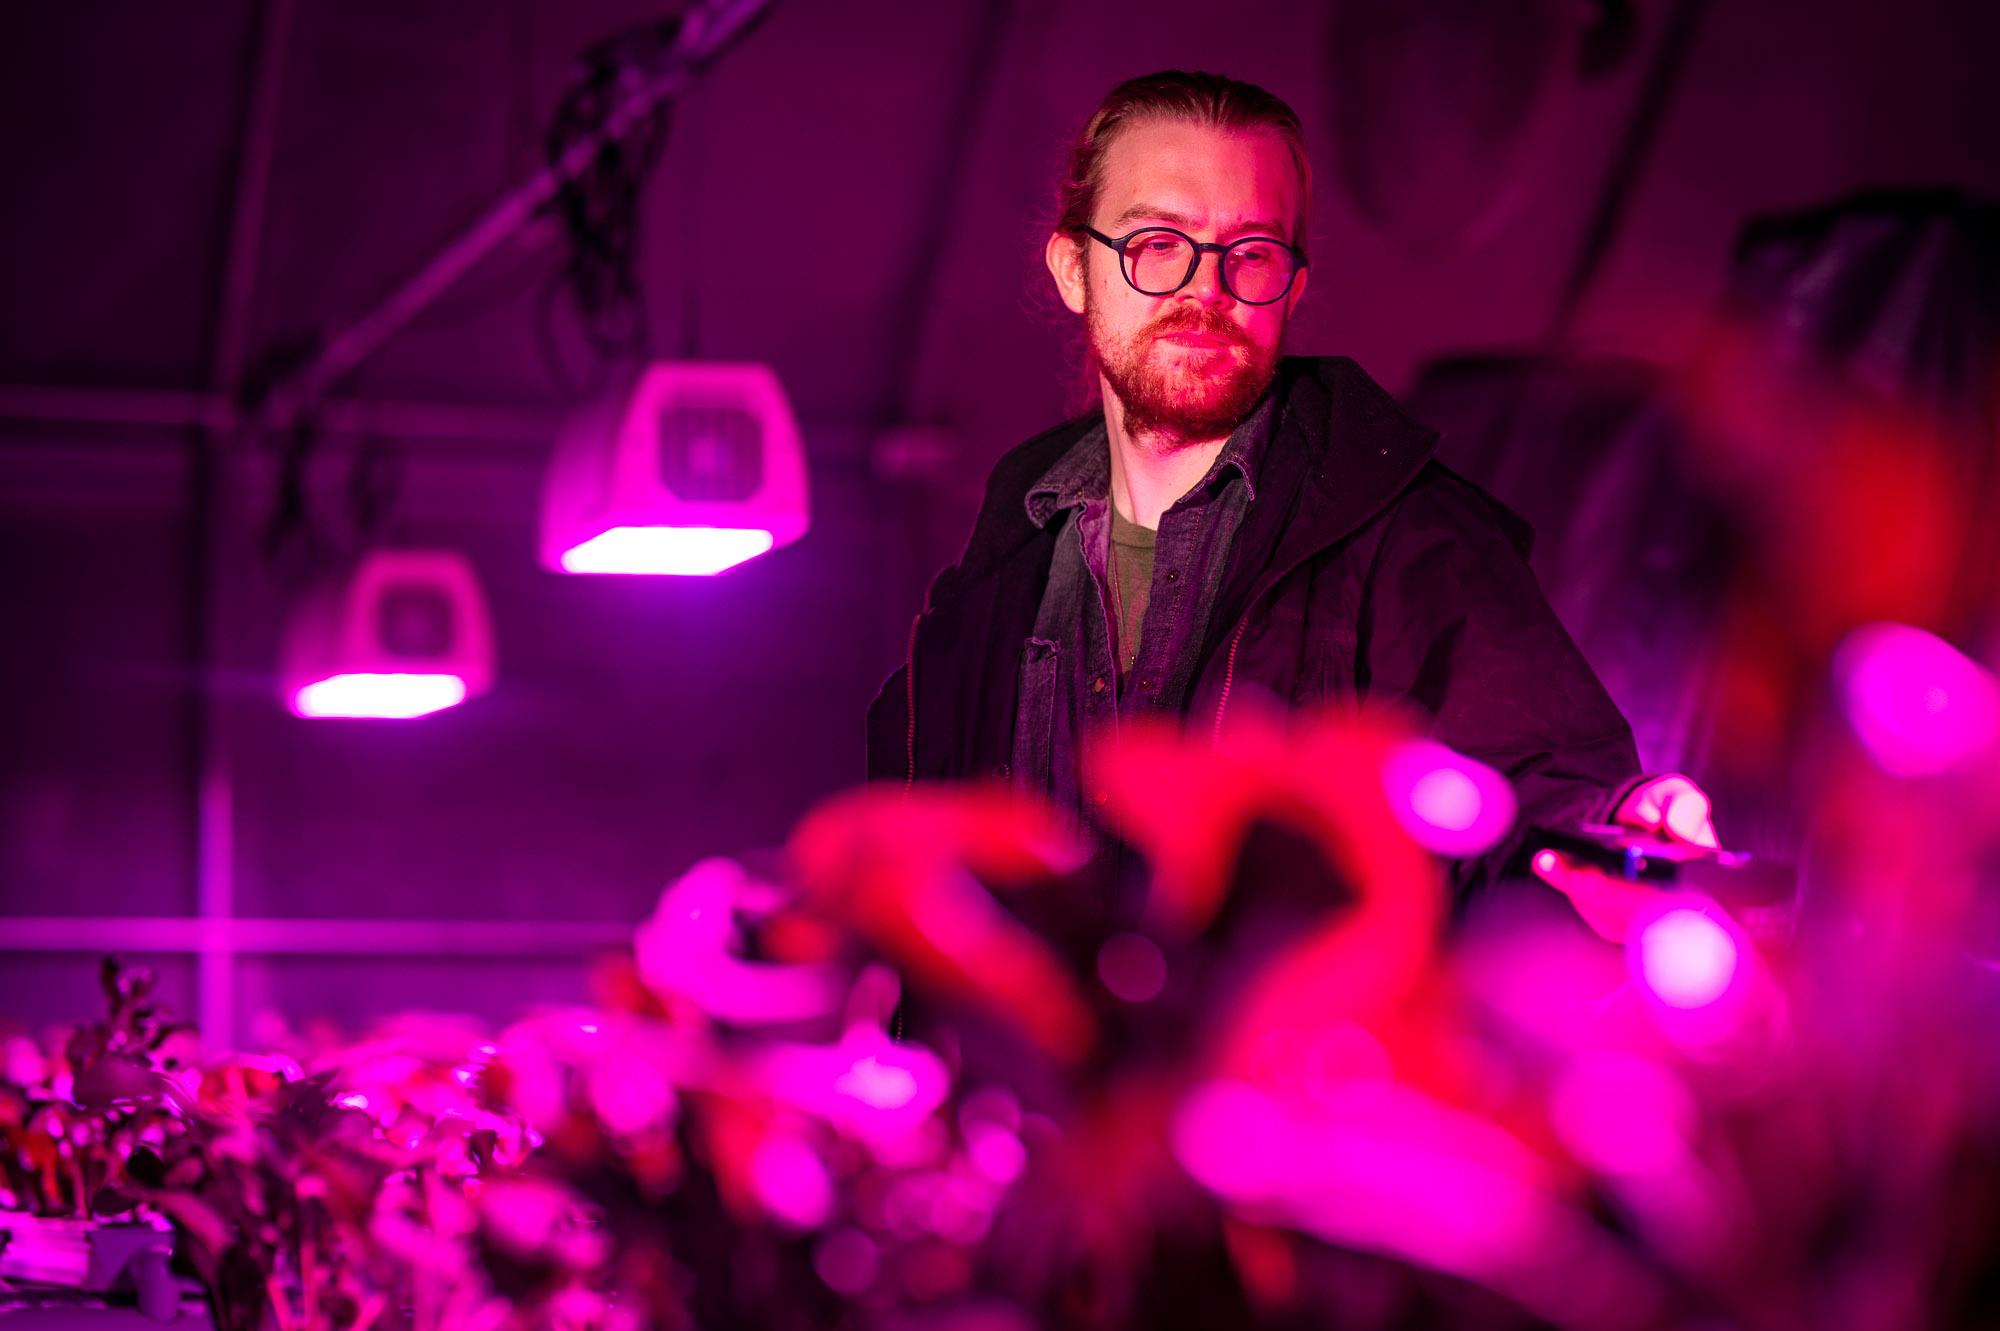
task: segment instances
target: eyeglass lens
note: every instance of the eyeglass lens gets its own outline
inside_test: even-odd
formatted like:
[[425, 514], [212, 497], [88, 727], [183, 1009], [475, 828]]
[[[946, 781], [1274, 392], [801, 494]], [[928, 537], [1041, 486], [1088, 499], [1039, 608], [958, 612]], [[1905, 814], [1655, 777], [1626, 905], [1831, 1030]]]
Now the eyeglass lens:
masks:
[[[1221, 257], [1224, 285], [1237, 299], [1250, 303], [1266, 303], [1283, 295], [1292, 280], [1295, 264], [1290, 250], [1274, 242], [1252, 238], [1230, 246]], [[1187, 239], [1171, 231], [1142, 231], [1129, 240], [1123, 252], [1129, 279], [1144, 294], [1165, 295], [1179, 289], [1189, 281], [1196, 251]]]

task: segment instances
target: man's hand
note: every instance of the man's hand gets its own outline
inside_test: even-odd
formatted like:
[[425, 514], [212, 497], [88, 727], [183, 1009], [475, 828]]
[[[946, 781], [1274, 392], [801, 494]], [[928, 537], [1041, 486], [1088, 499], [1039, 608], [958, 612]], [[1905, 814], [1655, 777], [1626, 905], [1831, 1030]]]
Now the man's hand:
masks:
[[[1534, 856], [1531, 866], [1535, 875], [1568, 897], [1586, 923], [1601, 936], [1612, 942], [1625, 943], [1635, 916], [1658, 898], [1655, 890], [1585, 865], [1556, 851], [1544, 849]], [[1648, 778], [1629, 793], [1613, 812], [1612, 821], [1619, 827], [1656, 836], [1664, 842], [1714, 851], [1721, 848], [1711, 818], [1711, 803], [1705, 792], [1689, 777], [1675, 773]]]
[[1711, 803], [1705, 792], [1689, 777], [1675, 772], [1647, 779], [1628, 794], [1612, 815], [1612, 821], [1622, 827], [1655, 834], [1668, 841], [1679, 842], [1712, 850], [1720, 850], [1720, 845], [1711, 817]]

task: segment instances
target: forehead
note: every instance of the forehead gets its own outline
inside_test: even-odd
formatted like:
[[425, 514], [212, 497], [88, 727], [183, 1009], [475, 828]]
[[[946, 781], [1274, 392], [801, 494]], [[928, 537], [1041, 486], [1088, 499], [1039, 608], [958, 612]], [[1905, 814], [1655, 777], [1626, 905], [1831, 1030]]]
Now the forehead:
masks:
[[1236, 223], [1258, 220], [1280, 220], [1288, 231], [1301, 206], [1298, 172], [1283, 141], [1272, 131], [1236, 130], [1169, 120], [1148, 120], [1127, 126], [1115, 137], [1105, 153], [1103, 184], [1096, 207], [1096, 219], [1107, 222], [1135, 207], [1152, 207], [1177, 214], [1206, 229], [1226, 230]]

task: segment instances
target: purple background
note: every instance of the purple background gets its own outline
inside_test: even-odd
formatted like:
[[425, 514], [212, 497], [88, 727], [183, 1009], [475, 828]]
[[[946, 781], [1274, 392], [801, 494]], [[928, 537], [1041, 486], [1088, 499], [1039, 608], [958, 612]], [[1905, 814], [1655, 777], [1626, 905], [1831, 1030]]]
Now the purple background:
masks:
[[[1377, 122], [1340, 121], [1357, 45], [1336, 46], [1337, 6], [1288, 4], [1108, 6], [785, 0], [678, 105], [666, 154], [644, 189], [641, 259], [657, 354], [773, 363], [806, 429], [816, 522], [805, 541], [715, 581], [557, 579], [535, 567], [533, 537], [540, 468], [573, 389], [550, 370], [537, 334], [538, 304], [562, 262], [561, 238], [546, 221], [517, 235], [362, 366], [337, 397], [466, 407], [452, 431], [376, 433], [403, 469], [383, 538], [467, 550], [495, 606], [501, 684], [473, 705], [414, 724], [306, 724], [282, 711], [271, 679], [286, 583], [258, 546], [276, 483], [267, 450], [226, 454], [207, 573], [196, 549], [195, 429], [175, 422], [177, 397], [240, 382], [372, 305], [538, 163], [541, 134], [586, 44], [663, 11], [635, 3], [340, 3], [298, 2], [277, 52], [270, 184], [241, 322], [242, 375], [222, 345], [230, 227], [263, 23], [274, 10], [249, 4], [10, 6], [0, 18], [0, 476], [0, 624], [0, 1013], [38, 1022], [94, 1013], [94, 947], [23, 950], [21, 917], [186, 917], [199, 910], [197, 775], [204, 734], [231, 776], [233, 912], [248, 918], [633, 922], [693, 859], [776, 844], [803, 810], [860, 774], [862, 709], [895, 660], [929, 574], [956, 552], [989, 462], [1072, 405], [1072, 357], [1038, 261], [1061, 143], [1115, 80], [1166, 65], [1210, 68], [1268, 85], [1299, 109], [1315, 147], [1314, 272], [1293, 349], [1352, 354], [1395, 390], [1444, 352], [1530, 348], [1545, 339], [1675, 5], [1639, 0], [1637, 47], [1605, 78], [1579, 83], [1559, 41], [1545, 103], [1512, 144], [1477, 146], [1536, 49], [1484, 30], [1402, 75], [1387, 55], [1360, 67], [1387, 87]], [[1978, 0], [1900, 4], [1762, 0], [1707, 4], [1569, 348], [1672, 364], [1708, 318], [1741, 222], [1880, 184], [1936, 184], [2000, 194], [1999, 6]], [[264, 1008], [357, 1021], [406, 1006], [465, 1008], [492, 1016], [582, 993], [581, 950], [552, 946], [548, 956], [243, 956], [234, 968], [235, 1031]], [[1517, 203], [1477, 232], [1422, 244], [1370, 224], [1343, 181], [1335, 126], [1417, 146], [1398, 185], [1426, 219], [1448, 218], [1501, 182]], [[316, 506], [339, 528], [355, 433], [323, 439], [310, 478]], [[937, 432], [942, 460], [913, 472], [882, 466], [884, 435], [910, 427]], [[196, 1012], [195, 960], [156, 956], [170, 1001]], [[911, 265], [935, 228], [951, 236], [934, 276]], [[556, 335], [573, 374], [589, 367], [566, 317]], [[194, 610], [213, 614], [206, 671]], [[207, 720], [194, 704], [204, 677], [217, 704]]]

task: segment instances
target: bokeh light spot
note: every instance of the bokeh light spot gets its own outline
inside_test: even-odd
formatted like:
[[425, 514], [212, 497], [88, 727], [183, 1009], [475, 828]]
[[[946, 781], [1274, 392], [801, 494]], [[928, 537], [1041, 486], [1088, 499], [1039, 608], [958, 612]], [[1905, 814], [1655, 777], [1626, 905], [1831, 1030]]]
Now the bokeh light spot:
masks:
[[1004, 1187], [1012, 1184], [1025, 1170], [1027, 1163], [1026, 1149], [1020, 1139], [1013, 1131], [989, 1122], [971, 1124], [967, 1132], [967, 1155], [974, 1168], [994, 1183]]
[[1116, 935], [1105, 942], [1099, 950], [1096, 964], [1099, 977], [1107, 990], [1128, 1003], [1145, 1003], [1158, 996], [1163, 990], [1167, 976], [1166, 962], [1158, 946], [1143, 935], [1128, 932]]
[[1686, 1009], [1704, 1007], [1722, 997], [1737, 972], [1738, 958], [1736, 943], [1724, 927], [1699, 910], [1683, 908], [1667, 911], [1645, 927], [1639, 939], [1641, 973], [1647, 986], [1668, 1006]]
[[2000, 684], [1980, 665], [1937, 636], [1904, 624], [1870, 624], [1851, 633], [1834, 656], [1834, 671], [1850, 726], [1877, 765], [1893, 776], [1912, 777], [1941, 773], [1991, 748], [2000, 737]]
[[811, 1146], [797, 1138], [781, 1135], [768, 1138], [756, 1149], [751, 1168], [753, 1186], [759, 1199], [771, 1216], [802, 1229], [815, 1228], [826, 1221], [833, 1208], [833, 1187], [826, 1168]]
[[1411, 810], [1425, 821], [1444, 830], [1458, 832], [1470, 828], [1478, 819], [1483, 804], [1477, 786], [1463, 772], [1441, 767], [1419, 778], [1410, 791]]
[[1498, 771], [1431, 740], [1412, 740], [1397, 746], [1384, 761], [1382, 780], [1391, 813], [1414, 841], [1435, 853], [1456, 858], [1479, 854], [1498, 842], [1513, 824], [1518, 803], [1511, 785]]
[[880, 1256], [876, 1244], [864, 1233], [851, 1228], [844, 1228], [827, 1235], [814, 1250], [813, 1265], [821, 1280], [835, 1292], [851, 1297], [865, 1293], [876, 1281], [880, 1267]]
[[918, 1090], [916, 1078], [909, 1070], [885, 1064], [872, 1055], [858, 1060], [836, 1080], [835, 1088], [838, 1092], [878, 1109], [898, 1109], [910, 1103]]

